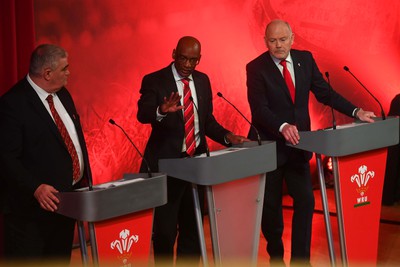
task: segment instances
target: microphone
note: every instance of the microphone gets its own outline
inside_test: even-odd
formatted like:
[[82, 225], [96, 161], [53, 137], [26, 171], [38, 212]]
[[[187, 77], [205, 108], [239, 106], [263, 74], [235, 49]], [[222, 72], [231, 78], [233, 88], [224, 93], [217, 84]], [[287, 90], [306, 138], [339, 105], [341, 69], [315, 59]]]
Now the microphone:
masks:
[[[208, 144], [206, 138], [206, 136], [204, 136], [206, 151], [206, 156], [209, 157], [210, 157], [210, 153]], [[192, 96], [189, 97], [191, 98], [189, 98], [196, 110], [197, 114], [199, 114], [199, 112], [197, 106], [194, 101]]]
[[259, 145], [263, 144], [261, 143], [261, 139], [258, 131], [256, 127], [241, 113], [238, 108], [225, 98], [222, 94], [223, 93], [217, 92], [217, 95], [222, 98], [236, 110], [250, 125], [255, 131], [257, 135], [258, 146]]
[[149, 165], [147, 161], [139, 150], [127, 134], [123, 128], [116, 123], [113, 119], [109, 119], [109, 123], [116, 126], [121, 129], [124, 134], [129, 141], [138, 153], [145, 163], [147, 168], [148, 176], [148, 178], [151, 178], [152, 176], [151, 171]]
[[332, 127], [334, 131], [336, 128], [336, 121], [334, 113], [332, 97], [333, 97], [333, 93], [332, 92], [333, 90], [330, 83], [329, 74], [328, 72], [325, 72], [325, 75], [327, 79], [329, 88], [330, 102], [332, 117], [332, 123], [333, 127]]
[[382, 119], [385, 120], [386, 118], [384, 111], [381, 104], [377, 98], [373, 95], [355, 75], [351, 72], [347, 66], [344, 66], [344, 70], [349, 73], [366, 91], [370, 94], [379, 105], [380, 106]]

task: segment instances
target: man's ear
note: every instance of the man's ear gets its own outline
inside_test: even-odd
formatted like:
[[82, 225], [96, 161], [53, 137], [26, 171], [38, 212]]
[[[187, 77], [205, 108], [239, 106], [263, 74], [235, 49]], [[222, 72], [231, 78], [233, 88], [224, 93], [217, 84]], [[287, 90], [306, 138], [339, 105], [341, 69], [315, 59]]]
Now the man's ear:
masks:
[[294, 41], [295, 35], [296, 34], [292, 33], [291, 39], [291, 43], [293, 46]]
[[175, 61], [176, 57], [176, 51], [177, 50], [173, 49], [172, 56], [172, 57]]
[[43, 78], [47, 81], [49, 81], [51, 77], [51, 72], [53, 71], [49, 68], [45, 68], [43, 71], [43, 75], [42, 73]]

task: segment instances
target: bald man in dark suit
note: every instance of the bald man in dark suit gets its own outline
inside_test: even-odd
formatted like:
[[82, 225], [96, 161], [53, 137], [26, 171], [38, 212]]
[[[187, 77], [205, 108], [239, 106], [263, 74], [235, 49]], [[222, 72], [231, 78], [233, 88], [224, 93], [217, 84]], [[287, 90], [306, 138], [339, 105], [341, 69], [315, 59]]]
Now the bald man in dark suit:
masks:
[[[242, 136], [235, 135], [220, 125], [213, 116], [212, 93], [210, 82], [207, 75], [194, 69], [200, 63], [201, 53], [201, 44], [195, 37], [185, 36], [180, 39], [172, 54], [173, 62], [165, 68], [147, 75], [143, 78], [140, 91], [141, 96], [138, 102], [138, 120], [142, 123], [152, 124], [152, 131], [145, 150], [144, 156], [149, 163], [150, 169], [154, 172], [158, 171], [158, 159], [186, 157], [205, 153], [207, 149], [206, 136], [223, 145], [237, 144], [249, 140]], [[200, 250], [199, 241], [194, 210], [193, 199], [190, 183], [171, 177], [167, 177], [168, 195], [168, 204], [155, 208], [153, 243], [155, 260], [156, 264], [163, 263], [172, 264], [175, 241], [177, 237], [177, 264], [182, 259], [199, 260]], [[186, 106], [183, 99], [185, 82], [187, 82], [191, 92], [191, 100], [194, 104], [193, 110], [194, 114], [194, 151], [189, 152], [191, 146], [186, 143], [184, 113], [191, 108]], [[141, 171], [146, 172], [147, 166], [142, 162]]]
[[[400, 204], [400, 144], [389, 147], [388, 148], [385, 176], [382, 198], [382, 204], [389, 206], [396, 204]], [[400, 93], [393, 98], [391, 102], [389, 111], [388, 116], [400, 116]]]
[[[291, 263], [309, 264], [310, 256], [312, 221], [314, 205], [314, 197], [312, 189], [309, 161], [313, 153], [306, 152], [287, 146], [286, 142], [296, 145], [299, 141], [298, 131], [307, 131], [311, 130], [311, 124], [308, 106], [310, 91], [314, 94], [317, 100], [326, 105], [332, 104], [335, 109], [351, 117], [356, 117], [365, 121], [372, 122], [373, 113], [358, 108], [334, 91], [329, 92], [329, 86], [323, 78], [310, 52], [291, 49], [294, 39], [294, 35], [289, 24], [281, 20], [274, 20], [267, 25], [265, 35], [265, 41], [268, 51], [259, 56], [246, 65], [248, 97], [251, 110], [253, 124], [257, 128], [262, 139], [276, 141], [277, 147], [277, 170], [267, 173], [262, 221], [262, 231], [267, 241], [267, 251], [270, 256], [271, 263], [283, 264], [284, 249], [282, 239], [283, 228], [282, 203], [282, 190], [283, 180], [285, 180], [289, 194], [293, 199], [294, 210], [292, 224]], [[256, 139], [256, 133], [250, 128], [249, 138]], [[290, 79], [287, 84], [285, 77]]]

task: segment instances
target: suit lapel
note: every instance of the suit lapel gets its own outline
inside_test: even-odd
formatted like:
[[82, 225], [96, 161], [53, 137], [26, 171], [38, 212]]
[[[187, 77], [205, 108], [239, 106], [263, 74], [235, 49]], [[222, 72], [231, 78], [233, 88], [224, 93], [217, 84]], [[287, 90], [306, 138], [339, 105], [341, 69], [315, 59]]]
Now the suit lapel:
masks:
[[202, 114], [204, 113], [205, 105], [207, 104], [206, 99], [205, 92], [204, 88], [206, 88], [206, 85], [205, 85], [203, 80], [199, 78], [199, 77], [195, 71], [194, 71], [192, 75], [194, 82], [196, 90], [195, 90], [197, 101], [198, 116], [199, 120], [202, 118]]
[[271, 75], [275, 81], [278, 86], [277, 90], [282, 90], [285, 94], [287, 96], [287, 100], [293, 103], [290, 93], [282, 74], [271, 57], [269, 53], [269, 52], [264, 53], [267, 64], [267, 74], [265, 75]]
[[51, 116], [43, 104], [41, 100], [35, 91], [26, 80], [26, 86], [25, 86], [28, 99], [28, 101], [32, 107], [37, 113], [41, 120], [45, 121], [48, 126], [50, 130], [61, 143], [64, 147], [65, 146], [64, 142], [58, 130], [56, 125], [53, 120]]
[[72, 99], [71, 97], [65, 88], [63, 88], [56, 94], [59, 98], [70, 117], [74, 125], [78, 138], [79, 143], [83, 154], [83, 157], [85, 169], [85, 173], [86, 177], [92, 181], [90, 168], [87, 168], [89, 161], [87, 149], [85, 140], [82, 127], [80, 122], [80, 118], [77, 112]]
[[65, 88], [62, 88], [58, 93], [57, 91], [57, 95], [72, 120], [74, 124], [75, 128], [80, 128], [79, 118], [78, 114], [77, 114], [74, 106], [73, 103], [70, 98], [67, 94], [67, 92]]
[[[168, 97], [170, 96], [172, 92], [178, 92], [178, 90], [177, 85], [171, 68], [172, 62], [168, 67], [164, 68], [164, 74], [163, 72], [164, 78], [161, 79], [161, 81], [163, 81], [162, 87], [163, 85], [164, 90], [166, 90], [166, 96]], [[175, 112], [174, 116], [175, 115], [179, 117], [178, 118], [182, 123], [183, 126], [184, 124], [184, 122], [183, 111], [179, 112]]]
[[301, 84], [303, 84], [303, 79], [302, 62], [301, 63], [297, 55], [296, 51], [292, 50], [291, 51], [291, 55], [293, 63], [293, 67], [295, 75], [295, 87], [296, 93], [300, 91], [299, 89], [300, 89]]

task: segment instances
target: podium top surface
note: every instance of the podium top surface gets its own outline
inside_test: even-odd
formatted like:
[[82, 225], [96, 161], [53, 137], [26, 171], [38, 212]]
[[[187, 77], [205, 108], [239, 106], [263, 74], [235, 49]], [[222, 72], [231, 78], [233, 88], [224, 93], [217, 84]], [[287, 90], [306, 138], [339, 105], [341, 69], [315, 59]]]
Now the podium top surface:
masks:
[[151, 178], [147, 178], [148, 174], [142, 173], [137, 174], [125, 174], [123, 179], [93, 186], [93, 190], [89, 192], [88, 187], [71, 192], [61, 192], [57, 194], [60, 201], [57, 212], [65, 216], [73, 218], [80, 221], [94, 222], [109, 219], [152, 208], [165, 204], [167, 201], [167, 194], [166, 175], [159, 173], [153, 173]]
[[299, 132], [300, 138], [300, 142], [297, 146], [288, 145], [296, 148], [329, 156], [344, 156], [372, 150], [386, 147], [400, 143], [399, 142], [399, 117], [390, 117], [385, 120], [377, 119], [374, 123], [357, 122], [339, 126], [335, 129], [332, 128], [323, 130]]
[[204, 154], [191, 158], [159, 159], [159, 170], [168, 175], [183, 180], [200, 185], [213, 185], [231, 181], [238, 179], [268, 172], [276, 169], [276, 144], [272, 141], [265, 141], [260, 146], [255, 142], [247, 142], [241, 145], [211, 152], [209, 158]]

